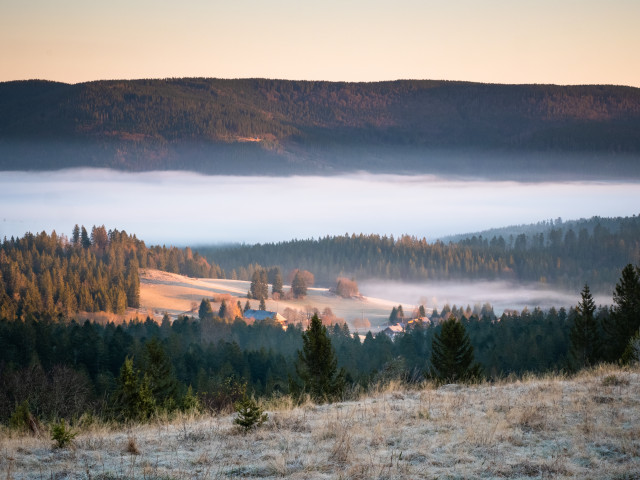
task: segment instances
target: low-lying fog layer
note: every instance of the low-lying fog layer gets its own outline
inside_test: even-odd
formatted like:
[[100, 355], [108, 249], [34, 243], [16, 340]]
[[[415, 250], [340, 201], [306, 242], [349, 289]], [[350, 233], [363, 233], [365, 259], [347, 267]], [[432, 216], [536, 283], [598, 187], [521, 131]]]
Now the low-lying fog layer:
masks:
[[[555, 287], [549, 287], [542, 285], [532, 285], [516, 284], [504, 281], [486, 281], [464, 282], [457, 281], [405, 283], [401, 282], [371, 280], [359, 282], [359, 288], [363, 295], [373, 297], [393, 298], [403, 303], [403, 307], [423, 304], [428, 308], [436, 308], [440, 311], [445, 305], [461, 307], [480, 305], [490, 303], [494, 308], [496, 314], [501, 315], [505, 309], [514, 309], [520, 311], [526, 307], [531, 310], [537, 306], [545, 310], [553, 306], [557, 308], [575, 306], [580, 300], [579, 292], [562, 291]], [[613, 302], [611, 295], [594, 294], [594, 299], [597, 305], [609, 305]]]
[[78, 169], [52, 172], [0, 172], [0, 236], [21, 236], [26, 232], [55, 231], [70, 235], [74, 224], [101, 225], [134, 233], [148, 243], [189, 245], [231, 242], [255, 243], [351, 233], [409, 234], [432, 239], [451, 234], [560, 217], [570, 219], [594, 216], [623, 216], [635, 213], [640, 202], [640, 185], [636, 183], [521, 183], [509, 181], [477, 181], [445, 179], [427, 175], [413, 176], [358, 174], [330, 177], [258, 177], [210, 176], [181, 172], [126, 173], [100, 169]]

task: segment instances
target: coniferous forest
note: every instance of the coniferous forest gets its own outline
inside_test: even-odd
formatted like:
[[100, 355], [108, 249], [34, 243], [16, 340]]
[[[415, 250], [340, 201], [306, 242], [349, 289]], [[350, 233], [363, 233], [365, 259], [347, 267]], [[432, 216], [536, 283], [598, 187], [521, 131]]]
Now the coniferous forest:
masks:
[[40, 81], [0, 82], [0, 169], [54, 169], [74, 167], [105, 167], [135, 171], [148, 170], [189, 170], [212, 174], [253, 174], [330, 173], [365, 170], [373, 172], [414, 172], [521, 177], [543, 174], [555, 178], [559, 174], [575, 180], [577, 174], [599, 178], [637, 178], [640, 144], [637, 133], [640, 122], [640, 89], [607, 85], [571, 86], [543, 85], [501, 85], [464, 82], [411, 80], [361, 83], [242, 79], [177, 78], [156, 80], [102, 81], [74, 84]]
[[[630, 362], [639, 354], [640, 270], [629, 263], [617, 273], [612, 306], [595, 307], [587, 284], [576, 290], [576, 305], [568, 308], [534, 309], [496, 315], [490, 305], [465, 309], [449, 306], [393, 338], [383, 333], [355, 336], [344, 323], [326, 327], [317, 325], [314, 334], [295, 324], [286, 329], [269, 321], [249, 325], [240, 318], [232, 320], [211, 314], [180, 317], [172, 322], [166, 314], [160, 325], [151, 319], [102, 324], [82, 320], [82, 312], [102, 311], [121, 312], [139, 302], [139, 268], [154, 268], [197, 276], [221, 276], [225, 272], [189, 249], [148, 247], [133, 235], [96, 226], [89, 231], [76, 225], [70, 237], [43, 233], [4, 241], [0, 253], [0, 422], [11, 423], [26, 412], [46, 422], [58, 419], [77, 420], [86, 413], [110, 420], [144, 420], [159, 411], [198, 408], [221, 412], [249, 394], [261, 396], [299, 394], [315, 365], [300, 365], [315, 355], [303, 353], [319, 344], [335, 362], [327, 367], [335, 377], [327, 384], [322, 378], [313, 385], [333, 385], [325, 398], [339, 398], [356, 390], [393, 380], [417, 382], [434, 377], [433, 363], [445, 358], [447, 342], [463, 342], [464, 355], [473, 366], [472, 376], [462, 371], [460, 378], [497, 378], [508, 375], [578, 369], [601, 362]], [[447, 339], [442, 327], [455, 318], [457, 336]]]
[[640, 262], [640, 216], [611, 218], [595, 218], [574, 222], [553, 221], [543, 224], [515, 227], [465, 236], [446, 243], [441, 241], [429, 242], [424, 239], [406, 236], [397, 238], [377, 235], [356, 234], [333, 237], [221, 248], [217, 247], [198, 247], [198, 251], [210, 261], [220, 265], [230, 277], [248, 280], [257, 265], [275, 265], [285, 272], [299, 267], [313, 272], [317, 282], [330, 286], [337, 276], [398, 280], [498, 279], [525, 282], [540, 282], [552, 284], [578, 291], [585, 283], [589, 283], [593, 290], [611, 292], [622, 268], [627, 264]]

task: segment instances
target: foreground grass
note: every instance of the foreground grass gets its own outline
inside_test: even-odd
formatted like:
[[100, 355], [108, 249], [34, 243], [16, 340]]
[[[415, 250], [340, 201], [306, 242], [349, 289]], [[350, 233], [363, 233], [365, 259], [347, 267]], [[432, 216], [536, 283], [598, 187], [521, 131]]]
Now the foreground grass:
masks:
[[0, 469], [3, 479], [110, 479], [343, 478], [355, 479], [474, 478], [555, 478], [640, 479], [640, 370], [599, 367], [572, 378], [546, 377], [471, 386], [448, 385], [437, 389], [431, 386], [416, 390], [393, 386], [354, 401], [325, 405], [292, 406], [286, 399], [268, 404], [270, 420], [259, 429], [244, 436], [234, 425], [231, 416], [185, 417], [118, 429], [98, 425], [81, 430], [70, 450], [53, 449], [51, 440], [3, 432], [0, 438]]

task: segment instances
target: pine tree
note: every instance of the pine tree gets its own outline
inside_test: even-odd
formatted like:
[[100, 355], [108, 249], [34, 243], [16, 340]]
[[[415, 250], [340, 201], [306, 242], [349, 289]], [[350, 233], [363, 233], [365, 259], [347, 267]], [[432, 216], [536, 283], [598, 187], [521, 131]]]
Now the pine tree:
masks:
[[395, 306], [393, 307], [389, 317], [389, 323], [390, 325], [394, 325], [397, 323], [398, 319], [398, 311], [396, 307]]
[[242, 427], [245, 433], [254, 428], [256, 428], [269, 419], [268, 416], [254, 399], [246, 395], [241, 400], [235, 404], [235, 410], [237, 414], [236, 418], [234, 419], [234, 423]]
[[203, 298], [200, 305], [199, 310], [199, 317], [201, 321], [206, 320], [212, 320], [214, 316], [210, 301], [207, 299]]
[[178, 382], [174, 372], [173, 366], [162, 345], [156, 337], [145, 344], [144, 365], [143, 374], [147, 376], [152, 395], [156, 403], [170, 410], [172, 405], [174, 405], [177, 398], [178, 388]]
[[113, 406], [117, 416], [126, 420], [145, 419], [152, 415], [155, 408], [155, 404], [147, 375], [140, 380], [138, 371], [134, 368], [133, 359], [127, 356], [120, 370], [118, 381], [118, 387], [115, 393], [114, 398]]
[[329, 336], [318, 315], [314, 313], [309, 328], [302, 334], [303, 344], [303, 350], [298, 352], [298, 359], [296, 370], [303, 383], [303, 390], [307, 392], [317, 401], [329, 401], [342, 395], [345, 385], [345, 373], [343, 369], [337, 370], [337, 359]]
[[218, 313], [218, 317], [222, 319], [224, 319], [227, 314], [227, 308], [226, 301], [224, 300], [222, 300]]
[[307, 285], [303, 275], [300, 271], [297, 271], [292, 281], [291, 288], [294, 298], [301, 298], [307, 295]]
[[81, 244], [83, 248], [89, 248], [91, 245], [91, 241], [89, 237], [89, 235], [85, 227], [83, 225], [81, 228]]
[[577, 369], [587, 366], [593, 365], [600, 359], [600, 346], [597, 322], [595, 316], [596, 306], [587, 284], [586, 283], [581, 293], [581, 302], [577, 305], [573, 323], [570, 333], [570, 353], [572, 360], [573, 367]]
[[129, 307], [135, 308], [139, 308], [140, 302], [140, 288], [138, 264], [137, 260], [135, 258], [130, 261], [129, 269], [126, 280], [126, 291], [127, 303]]
[[284, 295], [283, 286], [283, 282], [282, 278], [279, 267], [274, 274], [274, 276], [272, 284], [272, 296], [277, 295], [283, 296]]
[[259, 309], [265, 311], [266, 309], [266, 304], [264, 298], [260, 300], [260, 302]]
[[462, 382], [477, 379], [481, 376], [481, 366], [474, 362], [473, 348], [463, 323], [452, 317], [443, 322], [441, 331], [435, 334], [432, 344], [431, 366], [430, 375], [440, 382]]
[[607, 335], [607, 344], [609, 347], [609, 352], [608, 359], [614, 361], [619, 360], [623, 354], [631, 338], [640, 327], [640, 270], [629, 263], [623, 270], [621, 277], [615, 288], [613, 296], [614, 304], [611, 313], [610, 319], [605, 324], [605, 331]]
[[256, 269], [253, 274], [249, 292], [248, 297], [259, 300], [267, 298], [268, 294], [267, 272], [263, 269]]
[[79, 224], [76, 224], [73, 229], [72, 236], [72, 244], [75, 246], [79, 246], [80, 242], [80, 229], [78, 225]]

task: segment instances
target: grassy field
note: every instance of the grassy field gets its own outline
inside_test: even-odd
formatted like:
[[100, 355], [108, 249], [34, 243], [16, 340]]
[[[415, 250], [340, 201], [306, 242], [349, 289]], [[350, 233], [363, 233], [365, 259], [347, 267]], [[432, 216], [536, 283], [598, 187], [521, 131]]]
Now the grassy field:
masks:
[[[180, 314], [197, 315], [197, 308], [203, 298], [213, 298], [217, 295], [225, 296], [235, 303], [239, 300], [244, 307], [250, 285], [248, 281], [216, 279], [192, 278], [155, 270], [142, 270], [141, 275], [141, 289], [140, 294], [141, 310], [150, 312], [159, 319], [165, 311], [174, 317]], [[321, 312], [328, 306], [337, 317], [343, 318], [348, 322], [350, 327], [354, 328], [354, 321], [364, 318], [368, 319], [373, 331], [387, 322], [392, 306], [400, 304], [390, 299], [370, 298], [346, 299], [330, 294], [327, 288], [309, 288], [307, 296], [303, 299], [282, 300], [278, 301], [266, 300], [267, 310], [283, 313], [286, 308], [304, 311], [315, 307]], [[220, 303], [215, 301], [212, 305], [214, 312], [218, 310]], [[254, 300], [250, 302], [253, 308], [258, 308], [258, 302]], [[404, 307], [408, 313], [414, 306], [405, 304]]]
[[640, 479], [640, 368], [601, 367], [572, 377], [543, 377], [469, 386], [449, 385], [437, 388], [429, 384], [410, 389], [394, 384], [344, 402], [327, 405], [304, 404], [296, 407], [286, 398], [264, 403], [270, 418], [262, 427], [245, 435], [234, 426], [232, 414], [185, 416], [173, 419], [159, 418], [148, 424], [123, 427], [98, 425], [83, 426], [70, 449], [55, 449], [46, 433], [38, 437], [6, 431], [0, 432], [0, 471], [5, 479], [216, 479], [239, 478], [331, 479], [396, 479], [439, 478], [528, 479], [535, 478], [584, 479]]

